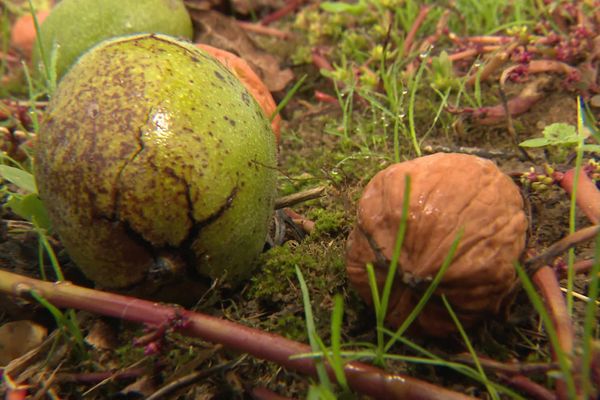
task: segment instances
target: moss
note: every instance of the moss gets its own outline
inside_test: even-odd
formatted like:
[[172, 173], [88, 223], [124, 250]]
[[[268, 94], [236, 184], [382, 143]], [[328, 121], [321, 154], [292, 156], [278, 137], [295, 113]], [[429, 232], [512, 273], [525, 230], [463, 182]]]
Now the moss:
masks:
[[268, 252], [263, 254], [260, 259], [260, 263], [262, 267], [260, 271], [252, 277], [248, 292], [251, 298], [258, 298], [264, 300], [280, 300], [284, 294], [289, 293], [290, 280], [295, 280], [295, 265], [303, 270], [315, 268], [317, 264], [316, 260], [308, 254], [301, 251], [297, 251], [298, 247], [297, 242], [287, 242], [283, 245], [272, 249]]
[[313, 208], [308, 214], [308, 218], [315, 222], [315, 229], [312, 234], [317, 236], [328, 235], [332, 236], [341, 232], [347, 225], [347, 221], [346, 214], [340, 210], [331, 210], [319, 208]]
[[277, 318], [274, 324], [273, 329], [279, 333], [290, 339], [302, 342], [306, 342], [307, 336], [305, 321], [304, 317], [293, 315], [284, 315]]

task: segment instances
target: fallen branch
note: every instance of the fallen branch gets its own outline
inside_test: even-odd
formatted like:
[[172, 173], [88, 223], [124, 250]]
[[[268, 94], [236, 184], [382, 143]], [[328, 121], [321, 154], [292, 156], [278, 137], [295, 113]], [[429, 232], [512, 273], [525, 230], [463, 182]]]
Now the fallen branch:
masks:
[[[256, 357], [276, 363], [287, 368], [316, 378], [315, 361], [311, 358], [291, 358], [300, 354], [306, 354], [312, 352], [310, 346], [281, 337], [277, 335], [211, 316], [193, 312], [181, 308], [121, 295], [80, 287], [67, 282], [46, 282], [0, 270], [0, 292], [21, 298], [30, 299], [30, 293], [35, 292], [57, 307], [78, 309], [133, 322], [141, 323], [154, 327], [159, 327], [169, 324], [176, 326], [179, 333], [220, 344], [230, 349], [247, 353]], [[381, 369], [359, 362], [349, 362], [343, 367], [348, 383], [353, 390], [377, 399], [456, 400], [474, 399], [472, 397], [404, 375], [387, 373]], [[330, 376], [334, 379], [333, 371], [329, 369]]]

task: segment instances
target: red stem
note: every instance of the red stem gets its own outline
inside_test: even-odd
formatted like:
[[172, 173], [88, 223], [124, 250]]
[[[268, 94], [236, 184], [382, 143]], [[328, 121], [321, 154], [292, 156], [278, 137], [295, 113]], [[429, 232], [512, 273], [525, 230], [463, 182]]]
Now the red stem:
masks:
[[516, 389], [522, 392], [527, 394], [529, 399], [536, 400], [555, 400], [556, 396], [550, 391], [544, 387], [532, 381], [528, 378], [522, 375], [515, 375], [505, 380], [507, 384]]
[[[582, 169], [579, 174], [577, 188], [576, 202], [579, 207], [591, 221], [595, 225], [600, 223], [600, 192], [593, 181], [587, 175]], [[572, 194], [575, 177], [575, 169], [573, 168], [564, 173], [559, 181], [559, 185], [570, 195]]]
[[[304, 374], [316, 377], [316, 370], [314, 360], [310, 358], [290, 358], [300, 354], [311, 353], [311, 348], [307, 345], [293, 341], [274, 334], [255, 329], [233, 322], [179, 308], [126, 296], [80, 287], [67, 282], [54, 283], [41, 281], [0, 270], [0, 290], [21, 297], [29, 297], [29, 293], [33, 290], [57, 307], [80, 309], [99, 314], [157, 327], [170, 323], [179, 322], [179, 332], [187, 335], [201, 338], [237, 351], [248, 353], [256, 357], [270, 361]], [[359, 362], [350, 362], [345, 365], [344, 369], [349, 386], [354, 390], [377, 399], [452, 400], [465, 400], [473, 398], [405, 375], [387, 373], [375, 367]], [[334, 376], [330, 369], [330, 376]]]
[[414, 41], [417, 33], [430, 11], [432, 7], [428, 6], [422, 6], [410, 30], [407, 35], [403, 45], [403, 54], [408, 55], [410, 51]]
[[268, 25], [273, 22], [274, 22], [291, 13], [298, 8], [303, 4], [304, 0], [289, 0], [283, 7], [276, 11], [264, 17], [261, 21], [261, 25]]
[[[550, 266], [543, 266], [535, 272], [532, 278], [546, 304], [546, 306], [553, 321], [558, 339], [558, 345], [564, 354], [568, 356], [572, 355], [574, 343], [574, 338], [572, 324], [566, 305], [555, 271]], [[557, 380], [557, 393], [560, 399], [567, 399], [565, 382], [562, 380]], [[557, 349], [553, 349], [553, 359], [557, 361]]]

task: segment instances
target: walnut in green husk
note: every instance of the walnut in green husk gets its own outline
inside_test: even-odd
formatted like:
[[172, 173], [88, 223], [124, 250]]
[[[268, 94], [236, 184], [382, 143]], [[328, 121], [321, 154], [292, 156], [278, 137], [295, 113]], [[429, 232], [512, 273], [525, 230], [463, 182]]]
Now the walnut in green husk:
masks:
[[261, 109], [237, 78], [211, 56], [189, 44], [161, 35], [137, 35], [103, 42], [82, 57], [65, 76], [51, 100], [39, 134], [35, 157], [35, 174], [41, 198], [47, 206], [52, 223], [71, 257], [87, 276], [103, 287], [113, 288], [138, 287], [151, 294], [167, 283], [198, 279], [223, 277], [236, 281], [249, 275], [254, 259], [262, 249], [274, 203], [276, 178], [276, 153], [275, 136]]

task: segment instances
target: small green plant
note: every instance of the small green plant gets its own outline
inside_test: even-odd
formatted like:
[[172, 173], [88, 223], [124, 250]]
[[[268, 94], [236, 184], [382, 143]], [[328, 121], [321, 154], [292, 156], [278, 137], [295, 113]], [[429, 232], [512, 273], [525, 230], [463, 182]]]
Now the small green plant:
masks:
[[[534, 138], [526, 140], [520, 143], [520, 146], [529, 148], [549, 147], [554, 153], [554, 159], [558, 162], [564, 161], [570, 151], [577, 147], [580, 143], [587, 135], [583, 128], [580, 132], [575, 126], [565, 123], [555, 123], [545, 127], [543, 131], [543, 137], [539, 138]], [[594, 144], [588, 144], [582, 143], [581, 149], [585, 152], [596, 152], [600, 151], [600, 145]]]

